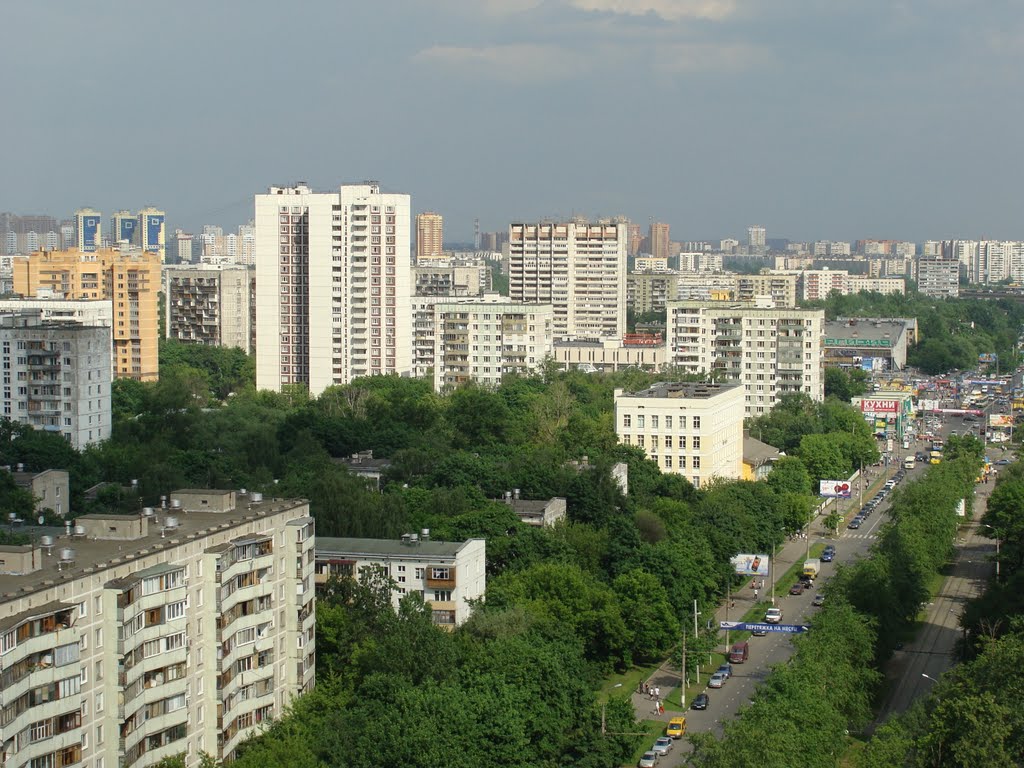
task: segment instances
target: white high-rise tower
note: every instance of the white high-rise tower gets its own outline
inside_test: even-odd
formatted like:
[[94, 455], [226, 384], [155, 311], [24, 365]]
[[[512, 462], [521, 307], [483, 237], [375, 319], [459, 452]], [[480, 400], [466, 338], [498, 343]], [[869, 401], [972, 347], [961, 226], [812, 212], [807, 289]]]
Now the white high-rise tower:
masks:
[[411, 326], [410, 195], [381, 193], [376, 182], [342, 185], [337, 192], [316, 193], [303, 183], [290, 187], [271, 187], [268, 193], [255, 196], [255, 223], [257, 388], [279, 390], [285, 384], [307, 384], [310, 393], [317, 395], [329, 386], [344, 384], [363, 376], [409, 373], [411, 366]]

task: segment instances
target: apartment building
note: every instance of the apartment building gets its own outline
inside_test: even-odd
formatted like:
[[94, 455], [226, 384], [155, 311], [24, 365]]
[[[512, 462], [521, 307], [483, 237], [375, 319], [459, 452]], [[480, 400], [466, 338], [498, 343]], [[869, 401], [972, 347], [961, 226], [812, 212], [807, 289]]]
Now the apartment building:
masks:
[[412, 267], [414, 296], [442, 296], [446, 297], [467, 296], [479, 296], [490, 288], [490, 270], [481, 260], [476, 260], [472, 263], [455, 263], [447, 259], [445, 264], [417, 265]]
[[819, 402], [824, 399], [822, 353], [824, 334], [824, 311], [774, 307], [769, 300], [754, 303], [669, 301], [667, 320], [667, 365], [678, 367], [683, 373], [710, 374], [717, 380], [743, 383], [746, 415], [755, 416], [768, 412], [784, 394], [803, 392]]
[[848, 293], [856, 294], [862, 291], [901, 295], [905, 293], [905, 279], [901, 277], [894, 277], [882, 278], [851, 275], [848, 280]]
[[663, 257], [647, 255], [639, 255], [634, 260], [634, 272], [667, 272], [670, 270], [668, 257]]
[[343, 184], [338, 191], [319, 193], [302, 184], [291, 187], [271, 187], [267, 194], [255, 195], [257, 388], [278, 391], [287, 384], [304, 384], [314, 396], [330, 386], [344, 384], [364, 375], [409, 374], [412, 362], [410, 230], [410, 196], [381, 192], [378, 183]]
[[509, 232], [509, 271], [510, 299], [515, 302], [550, 304], [554, 311], [554, 333], [556, 340], [621, 338], [626, 330], [626, 245], [628, 227], [625, 223], [599, 222], [594, 224], [581, 219], [567, 222], [530, 224], [524, 223], [511, 224]]
[[30, 493], [35, 500], [34, 511], [41, 512], [48, 509], [61, 516], [70, 512], [70, 484], [68, 471], [56, 469], [47, 469], [40, 472], [25, 471], [24, 464], [18, 464], [8, 469], [17, 486]]
[[633, 392], [616, 389], [614, 393], [614, 413], [616, 434], [621, 444], [638, 446], [664, 471], [683, 475], [696, 487], [702, 487], [716, 478], [739, 479], [743, 473], [743, 434], [744, 400], [743, 386], [737, 382], [723, 384], [659, 382], [644, 390]]
[[640, 314], [665, 310], [666, 302], [678, 298], [679, 280], [679, 275], [674, 272], [632, 272], [628, 274], [626, 296], [627, 306], [631, 307], [635, 313]]
[[651, 255], [655, 258], [667, 261], [670, 255], [670, 225], [662, 222], [651, 222], [649, 229], [649, 247]]
[[139, 515], [88, 515], [69, 520], [65, 528], [33, 530], [33, 544], [1, 547], [3, 617], [0, 621], [3, 717], [0, 733], [5, 766], [149, 767], [174, 754], [185, 753], [188, 767], [199, 766], [201, 751], [230, 762], [241, 742], [281, 714], [295, 695], [313, 688], [315, 667], [314, 524], [305, 501], [263, 500], [260, 494], [210, 490], [183, 490], [171, 494], [167, 509], [144, 508]]
[[959, 294], [960, 261], [954, 256], [923, 254], [917, 257], [917, 276], [918, 290], [923, 294], [936, 298], [957, 298]]
[[416, 215], [416, 253], [417, 263], [420, 259], [440, 256], [443, 252], [443, 215], [433, 212], [425, 212]]
[[685, 272], [699, 272], [703, 273], [712, 272], [722, 272], [724, 268], [723, 263], [723, 255], [720, 253], [704, 251], [690, 251], [679, 253], [678, 257], [679, 261], [679, 270]]
[[254, 322], [251, 303], [252, 283], [254, 279], [254, 269], [241, 265], [164, 266], [163, 273], [165, 304], [165, 337], [189, 343], [238, 348], [247, 353], [252, 351], [251, 341]]
[[420, 534], [406, 534], [399, 540], [320, 537], [316, 544], [316, 585], [321, 588], [332, 578], [358, 578], [365, 570], [390, 579], [396, 584], [392, 593], [393, 606], [397, 609], [402, 598], [411, 593], [419, 593], [432, 612], [434, 624], [447, 628], [461, 625], [472, 614], [471, 602], [484, 598], [486, 586], [486, 543], [484, 539], [472, 539], [462, 542], [444, 542], [430, 539], [429, 530], [424, 529]]
[[83, 208], [75, 211], [74, 216], [74, 233], [76, 249], [80, 252], [94, 252], [101, 248], [102, 242], [102, 214], [98, 211], [88, 208]]
[[768, 296], [776, 307], [796, 307], [798, 292], [798, 276], [794, 274], [767, 273], [754, 275], [736, 275], [736, 289], [734, 298], [740, 301], [752, 301], [756, 298]]
[[26, 297], [61, 298], [67, 300], [92, 300], [105, 299], [112, 302], [112, 326], [113, 370], [116, 378], [129, 378], [141, 381], [154, 381], [158, 379], [158, 298], [160, 287], [160, 254], [135, 251], [126, 252], [102, 249], [91, 253], [71, 251], [38, 252], [25, 257], [15, 257], [13, 265], [14, 291]]
[[3, 417], [30, 426], [34, 429], [61, 434], [76, 450], [109, 438], [111, 425], [110, 358], [110, 329], [67, 323], [41, 321], [39, 312], [28, 312], [0, 315], [0, 348], [3, 366]]
[[552, 305], [517, 303], [492, 294], [483, 300], [468, 300], [439, 302], [435, 304], [434, 388], [440, 392], [449, 390], [469, 381], [496, 388], [505, 374], [516, 373], [526, 375], [538, 369], [552, 351], [554, 316]]

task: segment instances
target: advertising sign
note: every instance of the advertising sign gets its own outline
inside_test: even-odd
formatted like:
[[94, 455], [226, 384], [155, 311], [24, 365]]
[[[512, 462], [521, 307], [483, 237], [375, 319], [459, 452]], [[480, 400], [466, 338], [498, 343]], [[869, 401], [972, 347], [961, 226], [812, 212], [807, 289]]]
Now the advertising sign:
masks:
[[730, 559], [736, 574], [751, 576], [760, 576], [767, 577], [769, 574], [769, 559], [768, 555], [746, 554], [740, 554]]
[[845, 480], [821, 480], [819, 483], [819, 496], [829, 498], [850, 498], [852, 493], [852, 488], [850, 483]]
[[783, 633], [802, 633], [809, 629], [809, 625], [792, 625], [749, 622], [720, 621], [720, 630], [757, 631]]
[[1012, 417], [1007, 414], [990, 414], [989, 416], [988, 423], [990, 427], [1010, 427], [1012, 424]]
[[889, 399], [865, 398], [861, 400], [861, 411], [864, 413], [899, 413], [901, 401]]
[[978, 359], [980, 363], [993, 363], [998, 359], [996, 354], [992, 353], [983, 353], [978, 355]]
[[865, 371], [872, 371], [874, 358], [870, 357], [862, 357], [861, 362], [861, 369]]
[[846, 338], [827, 338], [825, 340], [825, 347], [854, 347], [861, 348], [882, 347], [886, 348], [891, 347], [891, 340], [887, 339]]

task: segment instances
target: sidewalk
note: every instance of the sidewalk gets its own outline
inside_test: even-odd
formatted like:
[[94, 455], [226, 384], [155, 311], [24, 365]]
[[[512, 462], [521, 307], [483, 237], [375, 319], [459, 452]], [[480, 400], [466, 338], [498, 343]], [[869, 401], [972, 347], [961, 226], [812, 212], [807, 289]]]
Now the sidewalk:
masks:
[[[828, 513], [817, 516], [810, 524], [808, 537], [788, 540], [776, 551], [773, 566], [778, 569], [776, 573], [785, 573], [794, 563], [804, 560], [810, 545], [817, 543], [832, 543], [837, 539], [823, 526]], [[681, 658], [677, 653], [673, 658], [667, 659], [646, 681], [650, 687], [659, 687], [661, 699], [664, 703], [679, 687]], [[749, 579], [732, 596], [736, 606], [730, 609], [725, 600], [719, 605], [711, 619], [716, 627], [723, 621], [737, 620], [749, 611], [755, 603]], [[672, 718], [686, 713], [666, 706], [663, 715], [656, 712], [656, 703], [645, 694], [638, 692], [634, 689], [631, 696], [636, 719], [668, 722]], [[865, 500], [870, 498], [898, 468], [894, 463], [886, 467], [872, 467], [863, 496]], [[858, 492], [847, 502], [840, 502], [839, 510], [844, 520], [854, 509], [859, 509], [860, 497]], [[761, 598], [757, 602], [764, 603], [770, 596], [770, 580], [766, 580], [765, 590], [760, 592]], [[706, 669], [701, 665], [701, 679], [705, 680], [716, 670]], [[721, 639], [724, 645], [726, 635], [722, 634]], [[839, 533], [845, 529], [841, 523]]]

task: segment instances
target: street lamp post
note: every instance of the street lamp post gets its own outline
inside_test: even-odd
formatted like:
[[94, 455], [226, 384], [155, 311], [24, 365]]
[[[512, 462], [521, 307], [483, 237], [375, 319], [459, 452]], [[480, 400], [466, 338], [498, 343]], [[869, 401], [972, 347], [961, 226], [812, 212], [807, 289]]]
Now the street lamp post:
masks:
[[922, 677], [927, 679], [933, 682], [934, 683], [938, 683], [939, 681], [925, 673], [921, 673]]
[[995, 575], [997, 583], [1000, 579], [1000, 540], [998, 532], [991, 524], [982, 524], [981, 525], [991, 530], [995, 536], [996, 549], [995, 566]]
[[[702, 615], [697, 609], [697, 600], [694, 598], [693, 605], [693, 623], [695, 650], [696, 649], [698, 634], [698, 616]], [[699, 656], [697, 656], [698, 660], [696, 666], [696, 681], [699, 686], [700, 680], [700, 671]]]
[[773, 608], [775, 605], [776, 579], [776, 545], [773, 540], [772, 551], [772, 556], [770, 564], [771, 586], [771, 600]]

